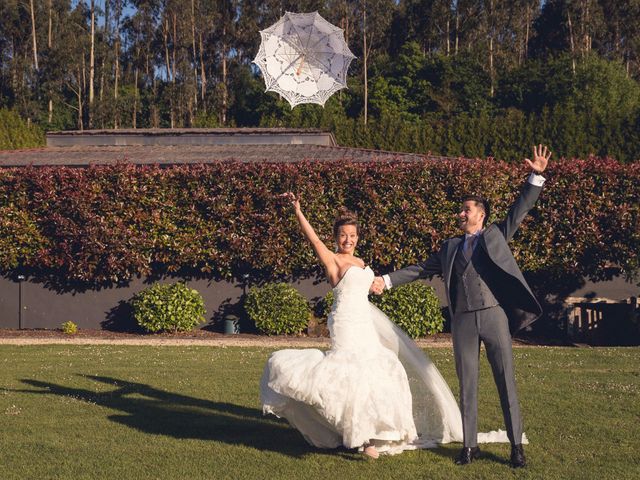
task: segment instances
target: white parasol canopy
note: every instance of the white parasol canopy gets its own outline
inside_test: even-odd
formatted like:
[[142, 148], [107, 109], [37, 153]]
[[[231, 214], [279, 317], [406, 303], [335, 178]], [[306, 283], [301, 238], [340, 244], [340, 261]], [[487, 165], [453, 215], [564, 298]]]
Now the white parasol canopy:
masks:
[[262, 41], [254, 62], [260, 69], [264, 77], [267, 91], [276, 91], [289, 102], [292, 108], [301, 103], [316, 103], [324, 106], [327, 99], [335, 92], [346, 87], [346, 77], [349, 64], [355, 57], [349, 49], [344, 39], [343, 30], [329, 23], [316, 12], [308, 13], [295, 13], [287, 12], [277, 22], [267, 29], [260, 31]]

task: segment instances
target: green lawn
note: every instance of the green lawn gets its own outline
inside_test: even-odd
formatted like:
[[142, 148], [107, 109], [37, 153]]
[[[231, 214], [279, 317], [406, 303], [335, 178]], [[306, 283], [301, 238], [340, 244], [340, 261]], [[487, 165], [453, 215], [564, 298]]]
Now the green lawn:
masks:
[[[526, 449], [530, 466], [515, 472], [507, 464], [509, 445], [483, 446], [484, 458], [466, 467], [455, 466], [452, 461], [461, 445], [453, 444], [434, 450], [412, 452], [371, 462], [353, 451], [322, 451], [309, 447], [297, 432], [275, 417], [262, 417], [257, 384], [270, 349], [254, 348], [91, 346], [4, 346], [0, 347], [0, 477], [4, 479], [272, 479], [443, 479], [518, 478], [545, 479], [607, 479], [640, 478], [638, 455], [640, 444], [640, 348], [519, 348], [515, 350], [517, 374], [526, 431], [531, 443]], [[481, 363], [480, 430], [502, 427], [497, 395], [486, 359]], [[451, 349], [433, 349], [428, 351], [456, 393], [457, 387]]]

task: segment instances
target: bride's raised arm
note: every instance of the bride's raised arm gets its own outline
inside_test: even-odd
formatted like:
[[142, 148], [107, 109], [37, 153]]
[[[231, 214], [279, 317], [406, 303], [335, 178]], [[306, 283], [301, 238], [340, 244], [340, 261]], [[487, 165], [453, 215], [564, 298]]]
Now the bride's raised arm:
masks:
[[335, 254], [327, 248], [323, 241], [319, 238], [301, 210], [300, 203], [300, 199], [296, 195], [291, 192], [287, 192], [283, 196], [290, 201], [295, 211], [296, 217], [300, 225], [302, 232], [311, 244], [318, 258], [325, 268], [328, 276], [331, 277], [334, 270], [337, 270], [337, 265], [335, 259]]

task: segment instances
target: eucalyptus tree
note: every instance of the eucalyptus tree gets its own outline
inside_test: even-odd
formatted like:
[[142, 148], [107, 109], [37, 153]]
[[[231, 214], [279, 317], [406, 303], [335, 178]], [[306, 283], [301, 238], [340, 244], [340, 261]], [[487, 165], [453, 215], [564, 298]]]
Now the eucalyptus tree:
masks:
[[[32, 96], [32, 92], [37, 88], [37, 70], [35, 62], [37, 55], [34, 49], [34, 25], [33, 25], [30, 5], [18, 0], [7, 0], [0, 3], [0, 67], [3, 83], [2, 89], [3, 103], [8, 106], [17, 108], [23, 115], [32, 120], [37, 113], [37, 100]], [[35, 28], [36, 34], [42, 30]]]
[[368, 119], [368, 88], [369, 84], [368, 73], [370, 62], [379, 52], [387, 50], [390, 43], [390, 37], [388, 33], [397, 5], [394, 0], [359, 0], [356, 4], [355, 14], [357, 19], [355, 37], [360, 42], [354, 42], [354, 54], [361, 59], [361, 65], [363, 92], [363, 121], [366, 126]]

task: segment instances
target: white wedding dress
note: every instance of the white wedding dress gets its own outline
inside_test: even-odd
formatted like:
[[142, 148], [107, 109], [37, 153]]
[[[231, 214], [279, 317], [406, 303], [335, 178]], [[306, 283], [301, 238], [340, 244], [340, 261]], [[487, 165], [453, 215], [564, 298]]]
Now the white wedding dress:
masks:
[[[328, 321], [332, 347], [326, 353], [316, 349], [289, 349], [277, 351], [271, 355], [264, 369], [260, 389], [263, 412], [286, 418], [310, 444], [320, 448], [335, 448], [342, 445], [348, 448], [359, 448], [366, 443], [373, 443], [381, 453], [395, 454], [404, 450], [434, 447], [440, 443], [461, 442], [463, 437], [460, 411], [451, 390], [435, 366], [416, 344], [378, 309], [368, 301], [368, 291], [374, 277], [372, 269], [351, 266], [334, 289], [334, 303]], [[504, 431], [479, 434], [479, 442], [508, 442]]]

